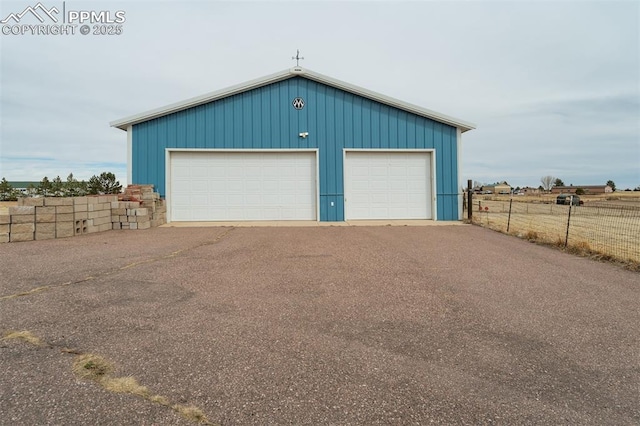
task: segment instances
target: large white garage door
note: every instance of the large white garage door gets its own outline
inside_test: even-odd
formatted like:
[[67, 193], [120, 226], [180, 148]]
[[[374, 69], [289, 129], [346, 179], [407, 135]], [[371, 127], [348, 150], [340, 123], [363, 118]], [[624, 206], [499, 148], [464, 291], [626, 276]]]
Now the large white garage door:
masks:
[[362, 219], [432, 219], [432, 201], [431, 154], [427, 152], [371, 152], [347, 151], [345, 157], [345, 214], [347, 220]]
[[248, 220], [316, 220], [316, 165], [315, 152], [171, 152], [170, 157], [170, 185], [171, 221], [225, 221]]

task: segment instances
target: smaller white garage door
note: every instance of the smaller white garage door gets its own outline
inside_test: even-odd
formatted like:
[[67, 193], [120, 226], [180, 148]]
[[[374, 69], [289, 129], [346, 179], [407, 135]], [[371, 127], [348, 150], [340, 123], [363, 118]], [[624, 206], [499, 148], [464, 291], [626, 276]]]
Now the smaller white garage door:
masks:
[[347, 220], [368, 219], [432, 219], [432, 201], [431, 154], [427, 152], [387, 152], [347, 151], [345, 155], [345, 214]]
[[316, 220], [316, 162], [315, 151], [304, 152], [171, 152], [170, 157], [171, 221], [177, 221]]

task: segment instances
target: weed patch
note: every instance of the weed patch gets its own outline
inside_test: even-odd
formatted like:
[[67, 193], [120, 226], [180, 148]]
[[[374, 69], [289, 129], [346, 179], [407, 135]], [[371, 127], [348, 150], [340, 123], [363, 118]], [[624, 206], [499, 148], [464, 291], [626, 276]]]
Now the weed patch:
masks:
[[172, 409], [180, 414], [187, 419], [205, 424], [210, 424], [208, 420], [205, 415], [199, 408], [192, 405], [186, 406], [177, 404], [177, 405], [172, 406]]
[[5, 334], [2, 340], [20, 340], [31, 344], [35, 346], [42, 346], [42, 341], [38, 337], [34, 335], [30, 332], [25, 330], [26, 331], [10, 331]]
[[147, 387], [140, 385], [135, 378], [129, 376], [127, 377], [115, 377], [117, 378], [107, 377], [103, 378], [101, 385], [107, 390], [116, 393], [127, 393], [147, 398], [149, 394]]
[[[118, 377], [112, 376], [116, 366], [99, 355], [82, 353], [75, 349], [63, 348], [59, 352], [77, 355], [72, 366], [73, 373], [80, 379], [93, 381], [109, 392], [134, 395], [165, 407], [169, 407], [187, 419], [205, 425], [212, 425], [202, 410], [192, 405], [187, 406], [179, 404], [172, 405], [169, 399], [161, 395], [151, 395], [147, 387], [142, 385], [132, 376]], [[54, 347], [46, 343], [29, 331], [22, 331], [7, 331], [0, 340], [3, 341], [16, 340], [25, 342], [35, 346], [41, 346], [49, 348]]]
[[93, 380], [99, 382], [109, 375], [113, 370], [113, 366], [103, 358], [99, 356], [91, 354], [85, 354], [77, 357], [73, 365], [73, 372], [81, 378]]
[[184, 417], [195, 422], [207, 425], [211, 425], [203, 411], [193, 405], [185, 406], [177, 404], [172, 406], [168, 398], [161, 395], [151, 395], [147, 387], [139, 384], [137, 380], [131, 376], [119, 377], [113, 377], [112, 374], [115, 369], [111, 363], [102, 357], [94, 354], [83, 354], [75, 358], [73, 365], [73, 372], [80, 378], [94, 381], [107, 391], [115, 393], [131, 394], [145, 399], [149, 401], [172, 409]]
[[589, 243], [588, 242], [583, 240], [584, 241], [572, 242], [569, 245], [569, 251], [576, 254], [583, 255], [588, 255], [594, 253]]
[[168, 406], [170, 405], [170, 401], [165, 397], [160, 395], [154, 395], [148, 398], [152, 402], [159, 404], [159, 405]]

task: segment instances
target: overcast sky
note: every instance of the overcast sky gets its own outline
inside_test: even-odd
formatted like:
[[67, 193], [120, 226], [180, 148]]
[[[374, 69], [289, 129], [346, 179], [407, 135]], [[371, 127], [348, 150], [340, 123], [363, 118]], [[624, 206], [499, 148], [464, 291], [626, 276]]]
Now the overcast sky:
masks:
[[[68, 0], [65, 10], [126, 11], [122, 35], [0, 35], [0, 176], [12, 180], [40, 180], [44, 176], [65, 178], [71, 171], [79, 179], [112, 170], [122, 182], [126, 181], [126, 133], [108, 126], [110, 121], [274, 73], [295, 65], [291, 58], [299, 47], [304, 68], [476, 124], [478, 129], [463, 133], [462, 177], [488, 183], [505, 180], [514, 186], [539, 186], [542, 175], [554, 175], [573, 185], [602, 184], [612, 178], [620, 190], [640, 186], [640, 2], [631, 1], [396, 2], [187, 2], [120, 2]], [[38, 3], [34, 1], [1, 1], [0, 20]], [[62, 1], [41, 0], [44, 7], [62, 9]], [[39, 23], [27, 15], [20, 23]]]

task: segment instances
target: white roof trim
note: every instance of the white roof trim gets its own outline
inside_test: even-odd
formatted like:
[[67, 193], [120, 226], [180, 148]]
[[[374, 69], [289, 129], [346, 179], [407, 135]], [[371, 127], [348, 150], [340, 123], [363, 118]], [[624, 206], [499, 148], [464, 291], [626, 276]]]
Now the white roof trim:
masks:
[[295, 67], [244, 83], [213, 92], [134, 115], [110, 122], [110, 126], [125, 130], [129, 126], [170, 114], [175, 112], [194, 107], [243, 92], [294, 77], [299, 76], [315, 81], [406, 111], [458, 128], [463, 132], [477, 128], [474, 124], [461, 120], [390, 97], [323, 75], [301, 67]]

